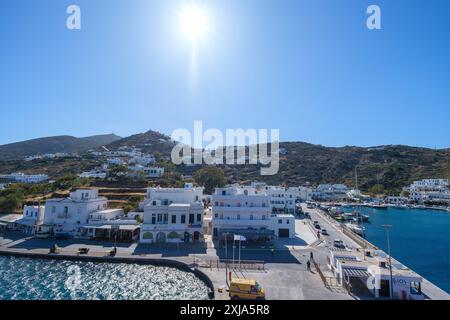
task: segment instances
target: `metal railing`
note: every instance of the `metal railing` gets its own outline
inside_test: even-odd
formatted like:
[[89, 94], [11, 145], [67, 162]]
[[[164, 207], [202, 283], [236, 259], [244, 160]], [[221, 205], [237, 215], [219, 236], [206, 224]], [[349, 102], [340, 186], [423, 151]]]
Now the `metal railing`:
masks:
[[259, 261], [253, 260], [255, 261], [241, 260], [242, 261], [234, 260], [236, 261], [230, 260], [212, 259], [196, 258], [195, 263], [200, 267], [214, 269], [212, 268], [221, 269], [229, 269], [252, 270], [258, 270], [265, 271], [265, 261]]

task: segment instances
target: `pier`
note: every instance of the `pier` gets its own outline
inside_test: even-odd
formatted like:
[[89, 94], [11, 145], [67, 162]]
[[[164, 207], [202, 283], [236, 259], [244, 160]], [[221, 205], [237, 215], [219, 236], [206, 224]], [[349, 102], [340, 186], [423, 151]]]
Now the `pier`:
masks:
[[[318, 221], [323, 228], [326, 228], [330, 235], [325, 239], [323, 239], [324, 243], [322, 249], [319, 249], [317, 258], [320, 264], [326, 269], [327, 261], [326, 262], [325, 250], [323, 250], [326, 246], [333, 247], [332, 241], [335, 239], [342, 239], [348, 248], [362, 251], [365, 250], [379, 250], [376, 246], [344, 227], [346, 226], [338, 222], [322, 212], [320, 209], [307, 209], [306, 206], [302, 209], [309, 213], [312, 221]], [[421, 289], [426, 299], [433, 300], [450, 300], [450, 295], [428, 280], [421, 276], [423, 280], [422, 279]], [[394, 259], [396, 258], [392, 257], [392, 264], [404, 264]], [[329, 279], [334, 277], [327, 271], [326, 271], [324, 272], [329, 275]]]

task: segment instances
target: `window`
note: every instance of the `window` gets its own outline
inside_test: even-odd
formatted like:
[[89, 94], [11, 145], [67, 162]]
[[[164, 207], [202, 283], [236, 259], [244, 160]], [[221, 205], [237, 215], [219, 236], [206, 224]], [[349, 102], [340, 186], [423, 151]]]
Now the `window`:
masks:
[[262, 220], [266, 220], [266, 216], [264, 215], [262, 215]]
[[289, 220], [286, 220], [286, 224], [289, 224]]
[[218, 216], [218, 215], [217, 212], [214, 216], [217, 220]]
[[202, 215], [201, 214], [197, 214], [197, 222], [201, 222], [202, 218]]
[[186, 223], [186, 215], [181, 215], [181, 223], [184, 224]]
[[193, 224], [194, 222], [194, 214], [189, 214], [189, 224]]
[[278, 221], [279, 224], [282, 224], [282, 220], [280, 218]]
[[64, 208], [64, 214], [68, 214], [68, 208], [66, 205]]
[[237, 220], [240, 220], [241, 216], [240, 218], [240, 214], [237, 215]]
[[157, 222], [160, 223], [163, 221], [163, 215], [161, 214], [157, 214]]
[[176, 215], [172, 215], [171, 218], [171, 222], [172, 224], [176, 224]]
[[254, 218], [253, 214], [251, 215], [250, 216], [250, 220], [253, 220]]
[[56, 207], [54, 206], [52, 206], [52, 213], [55, 213], [56, 211]]
[[156, 224], [156, 217], [153, 213], [152, 218], [152, 224]]

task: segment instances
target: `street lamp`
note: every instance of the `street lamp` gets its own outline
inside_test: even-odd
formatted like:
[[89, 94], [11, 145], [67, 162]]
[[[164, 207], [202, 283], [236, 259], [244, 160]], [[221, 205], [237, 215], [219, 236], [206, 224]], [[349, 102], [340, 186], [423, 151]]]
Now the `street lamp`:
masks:
[[391, 255], [390, 244], [390, 231], [392, 227], [392, 225], [383, 225], [381, 226], [385, 228], [387, 235], [387, 239], [388, 249], [389, 261], [390, 279], [390, 291], [391, 301], [393, 298], [393, 284], [392, 265]]

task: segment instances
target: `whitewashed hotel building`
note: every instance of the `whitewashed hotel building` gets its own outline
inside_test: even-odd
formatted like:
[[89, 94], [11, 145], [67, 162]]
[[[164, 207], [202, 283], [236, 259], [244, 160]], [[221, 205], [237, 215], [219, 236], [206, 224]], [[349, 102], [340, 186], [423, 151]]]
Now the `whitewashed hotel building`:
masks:
[[212, 197], [212, 238], [221, 240], [228, 238], [234, 234], [244, 236], [250, 241], [270, 241], [277, 237], [295, 237], [295, 220], [294, 216], [285, 214], [279, 215], [273, 214], [270, 202], [271, 197], [264, 190], [259, 191], [252, 187], [231, 186], [224, 188], [217, 188]]
[[122, 209], [107, 209], [108, 204], [106, 198], [99, 196], [97, 189], [79, 189], [70, 193], [70, 197], [59, 199], [51, 199], [46, 202], [43, 222], [41, 228], [43, 232], [48, 232], [52, 236], [65, 235], [77, 238], [109, 240], [114, 239], [127, 241], [138, 240], [139, 228], [135, 220], [125, 218], [124, 213]]
[[203, 241], [203, 216], [204, 212], [203, 199], [203, 188], [197, 188], [188, 184], [183, 188], [148, 188], [146, 198], [141, 206], [144, 210], [143, 217], [145, 222], [141, 225], [140, 238], [140, 243], [171, 243]]
[[270, 206], [272, 207], [272, 211], [276, 213], [286, 213], [295, 214], [296, 208], [296, 202], [300, 197], [300, 192], [298, 188], [293, 187], [289, 188], [281, 187], [270, 186], [266, 186], [265, 191], [270, 198]]
[[416, 181], [407, 187], [403, 188], [403, 190], [409, 192], [409, 200], [419, 203], [423, 203], [427, 201], [444, 202], [448, 202], [450, 205], [450, 192], [449, 188], [450, 184], [450, 180], [446, 179], [425, 179], [418, 181]]

